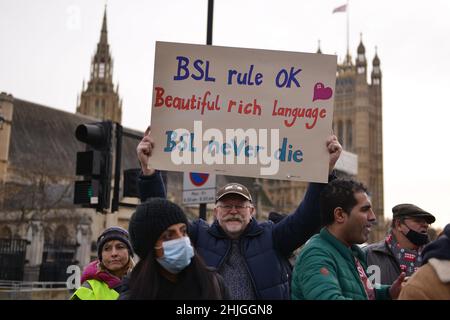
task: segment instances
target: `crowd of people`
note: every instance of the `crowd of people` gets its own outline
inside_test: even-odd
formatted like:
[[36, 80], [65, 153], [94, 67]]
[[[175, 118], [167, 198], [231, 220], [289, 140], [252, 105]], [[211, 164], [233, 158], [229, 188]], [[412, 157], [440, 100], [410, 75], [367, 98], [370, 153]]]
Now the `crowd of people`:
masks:
[[[201, 219], [190, 221], [178, 205], [166, 199], [166, 191], [160, 172], [150, 167], [154, 142], [148, 130], [136, 149], [142, 170], [139, 180], [140, 203], [130, 219], [128, 231], [117, 226], [106, 229], [97, 240], [98, 259], [89, 264], [83, 272], [81, 287], [76, 290], [70, 299], [93, 300], [130, 300], [134, 299], [171, 300], [209, 299], [216, 300], [338, 300], [450, 299], [450, 223], [435, 242], [429, 243], [428, 226], [436, 220], [433, 215], [412, 204], [401, 204], [394, 207], [391, 227], [384, 241], [364, 247], [376, 219], [368, 192], [364, 185], [351, 179], [338, 179], [334, 173], [334, 167], [343, 149], [334, 135], [328, 138], [325, 146], [330, 156], [328, 183], [310, 183], [303, 200], [295, 211], [288, 215], [271, 213], [269, 221], [261, 222], [255, 219], [255, 208], [251, 194], [245, 186], [238, 183], [230, 183], [217, 190], [214, 212], [215, 219], [211, 225]], [[294, 251], [302, 247], [293, 267], [290, 261]], [[138, 256], [138, 263], [133, 262], [134, 255]]]

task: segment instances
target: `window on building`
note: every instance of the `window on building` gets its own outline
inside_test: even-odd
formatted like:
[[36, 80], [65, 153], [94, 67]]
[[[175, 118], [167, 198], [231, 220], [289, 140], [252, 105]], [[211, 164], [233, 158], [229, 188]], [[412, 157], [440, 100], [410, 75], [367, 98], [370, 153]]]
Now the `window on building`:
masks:
[[99, 66], [99, 78], [104, 78], [105, 76], [105, 65], [104, 63], [100, 63]]
[[343, 123], [342, 121], [338, 121], [338, 131], [337, 129], [338, 140], [342, 145], [344, 141], [343, 137], [344, 139], [344, 134]]
[[95, 115], [98, 117], [100, 114], [100, 102], [97, 98], [95, 101]]
[[54, 238], [56, 243], [63, 243], [67, 241], [68, 237], [68, 231], [66, 227], [67, 226], [61, 225], [60, 226], [59, 225], [55, 231], [55, 235]]
[[348, 94], [352, 94], [353, 92], [353, 86], [346, 86], [345, 93]]
[[44, 229], [44, 241], [45, 243], [49, 243], [53, 242], [54, 238], [53, 236], [53, 232], [51, 228], [49, 226], [45, 226]]
[[347, 119], [346, 126], [346, 143], [348, 151], [353, 149], [353, 134], [352, 121], [348, 120]]

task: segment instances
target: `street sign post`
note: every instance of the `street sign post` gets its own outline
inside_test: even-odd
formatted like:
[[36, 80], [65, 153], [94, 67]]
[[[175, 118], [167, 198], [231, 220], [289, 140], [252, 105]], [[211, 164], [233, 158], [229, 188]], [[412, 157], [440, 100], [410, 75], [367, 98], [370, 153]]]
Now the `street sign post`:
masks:
[[185, 172], [183, 182], [183, 204], [192, 204], [211, 203], [215, 203], [216, 183], [216, 177], [214, 174], [210, 174], [190, 172]]

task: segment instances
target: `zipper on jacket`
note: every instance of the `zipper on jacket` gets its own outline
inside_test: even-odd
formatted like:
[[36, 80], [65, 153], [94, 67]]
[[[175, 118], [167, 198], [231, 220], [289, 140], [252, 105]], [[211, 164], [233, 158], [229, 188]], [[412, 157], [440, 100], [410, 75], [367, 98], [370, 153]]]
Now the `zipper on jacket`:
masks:
[[245, 255], [243, 253], [244, 249], [243, 251], [244, 244], [243, 246], [243, 241], [241, 238], [239, 241], [239, 245], [240, 253], [243, 257], [245, 259], [243, 259], [248, 273], [251, 280], [252, 286], [257, 299], [261, 299], [259, 292], [256, 287], [253, 274], [251, 273], [249, 268], [247, 262]]
[[228, 248], [227, 249], [224, 256], [222, 258], [217, 267], [217, 270], [219, 270], [222, 266], [230, 252], [232, 243], [230, 239], [226, 238], [225, 241], [227, 241]]

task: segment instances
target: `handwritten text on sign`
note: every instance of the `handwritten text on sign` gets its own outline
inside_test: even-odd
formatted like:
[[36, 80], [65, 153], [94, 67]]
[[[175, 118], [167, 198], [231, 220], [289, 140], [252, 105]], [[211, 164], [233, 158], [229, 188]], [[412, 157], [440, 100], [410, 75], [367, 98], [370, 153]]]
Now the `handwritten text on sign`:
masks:
[[167, 170], [207, 172], [234, 175], [324, 182], [327, 178], [328, 156], [325, 146], [326, 137], [331, 133], [336, 65], [336, 57], [328, 55], [285, 52], [157, 42], [156, 46], [152, 114], [152, 134], [157, 142], [151, 162], [154, 167]]

